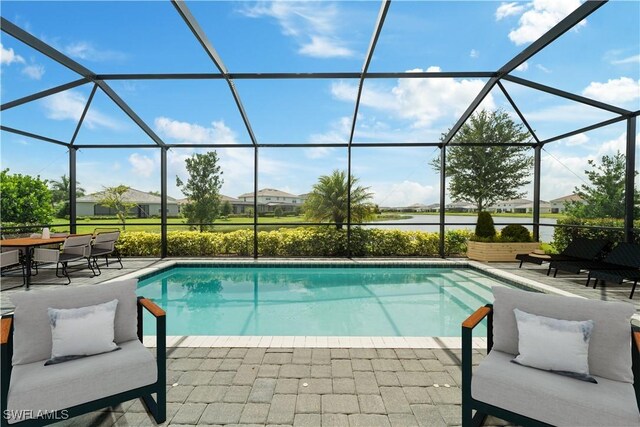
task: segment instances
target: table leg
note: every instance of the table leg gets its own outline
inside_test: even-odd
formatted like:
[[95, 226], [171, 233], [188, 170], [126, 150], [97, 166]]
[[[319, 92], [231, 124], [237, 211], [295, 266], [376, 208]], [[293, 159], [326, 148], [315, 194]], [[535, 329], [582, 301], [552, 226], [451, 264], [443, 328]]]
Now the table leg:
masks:
[[32, 263], [31, 249], [30, 247], [26, 247], [25, 262], [26, 262], [25, 271], [25, 290], [29, 290], [30, 285], [31, 271], [31, 261]]

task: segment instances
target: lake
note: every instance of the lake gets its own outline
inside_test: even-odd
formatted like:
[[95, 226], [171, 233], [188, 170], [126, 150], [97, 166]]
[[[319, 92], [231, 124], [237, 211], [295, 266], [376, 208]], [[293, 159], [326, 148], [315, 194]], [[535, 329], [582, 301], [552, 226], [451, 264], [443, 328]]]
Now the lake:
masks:
[[[376, 225], [366, 226], [369, 228], [394, 229], [413, 231], [420, 231], [439, 232], [439, 215], [415, 215], [408, 219], [394, 220], [385, 221], [385, 224], [393, 224], [391, 225]], [[446, 226], [446, 230], [464, 229], [475, 230], [476, 216], [449, 215], [449, 213], [446, 217], [446, 222], [451, 224]], [[506, 225], [511, 224], [524, 224], [532, 222], [532, 218], [520, 217], [493, 217], [498, 231]], [[554, 227], [548, 226], [540, 226], [540, 240], [544, 242], [552, 242]], [[540, 218], [541, 224], [555, 225], [557, 220], [554, 218]], [[531, 231], [533, 226], [525, 225]]]

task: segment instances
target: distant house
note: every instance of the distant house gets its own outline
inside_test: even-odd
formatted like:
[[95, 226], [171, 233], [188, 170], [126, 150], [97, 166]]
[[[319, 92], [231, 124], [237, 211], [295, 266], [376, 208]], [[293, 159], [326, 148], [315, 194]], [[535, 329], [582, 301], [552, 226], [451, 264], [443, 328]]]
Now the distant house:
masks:
[[[136, 204], [127, 214], [140, 218], [147, 218], [151, 216], [161, 216], [161, 197], [151, 193], [129, 188], [123, 196], [124, 201]], [[99, 202], [104, 196], [104, 192], [98, 192], [77, 198], [76, 205], [76, 216], [112, 216], [116, 215], [116, 211], [106, 206], [100, 205]], [[178, 201], [174, 198], [167, 196], [167, 216], [179, 216]]]
[[477, 211], [477, 205], [469, 202], [461, 201], [455, 201], [445, 205], [445, 210], [451, 212], [473, 212]]
[[554, 199], [550, 201], [551, 209], [551, 213], [562, 213], [565, 209], [566, 203], [579, 202], [585, 204], [587, 203], [578, 195], [574, 193], [569, 195]]
[[[258, 212], [273, 212], [277, 207], [281, 208], [283, 212], [292, 212], [302, 205], [307, 195], [296, 195], [275, 189], [267, 188], [257, 191], [257, 198]], [[255, 196], [253, 192], [240, 195], [238, 199], [243, 202], [249, 202], [253, 204]]]
[[[533, 201], [528, 199], [521, 199], [501, 200], [486, 209], [490, 212], [499, 213], [533, 213]], [[551, 213], [551, 205], [549, 202], [541, 200], [540, 203], [540, 213]]]
[[418, 203], [409, 206], [405, 208], [402, 208], [403, 211], [416, 212], [437, 212], [441, 209], [439, 203], [435, 203], [427, 205]]
[[[253, 202], [245, 202], [235, 198], [221, 194], [220, 195], [221, 204], [222, 204], [228, 201], [231, 205], [233, 214], [241, 214], [245, 213], [247, 208], [253, 208]], [[179, 207], [179, 211], [182, 211], [182, 207], [189, 202], [189, 198], [178, 199], [177, 202]]]

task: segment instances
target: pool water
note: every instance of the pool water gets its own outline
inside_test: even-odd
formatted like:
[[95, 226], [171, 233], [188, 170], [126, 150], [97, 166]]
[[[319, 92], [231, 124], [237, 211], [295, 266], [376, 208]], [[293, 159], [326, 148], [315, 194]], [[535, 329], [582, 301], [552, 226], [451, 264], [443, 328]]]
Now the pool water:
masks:
[[[167, 311], [167, 335], [361, 336], [460, 336], [461, 322], [480, 306], [492, 301], [491, 286], [505, 284], [470, 268], [394, 268], [374, 267], [352, 268], [295, 267], [243, 268], [220, 267], [208, 268], [191, 268], [179, 267], [170, 269], [143, 280], [138, 284], [138, 294], [152, 299]], [[477, 333], [484, 334], [486, 330], [482, 324]]]

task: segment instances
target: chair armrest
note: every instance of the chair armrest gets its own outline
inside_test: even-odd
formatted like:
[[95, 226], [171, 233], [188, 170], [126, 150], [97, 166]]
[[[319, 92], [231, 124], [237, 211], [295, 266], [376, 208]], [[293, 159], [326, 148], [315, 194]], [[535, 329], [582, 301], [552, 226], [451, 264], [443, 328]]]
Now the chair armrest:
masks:
[[138, 298], [138, 303], [142, 306], [148, 311], [155, 317], [166, 316], [166, 312], [151, 300], [144, 298], [140, 298], [139, 300]]
[[12, 365], [13, 325], [13, 315], [3, 316], [0, 320], [0, 411], [1, 416], [7, 408], [7, 401], [9, 389]]
[[143, 308], [150, 312], [156, 319], [156, 357], [157, 365], [158, 383], [161, 387], [165, 387], [166, 379], [166, 312], [152, 301], [143, 297], [138, 297], [137, 311], [138, 313], [138, 337], [141, 342], [143, 341], [143, 319], [142, 310]]
[[0, 320], [0, 345], [8, 345], [9, 341], [12, 331], [13, 317], [2, 317]]
[[472, 329], [476, 327], [487, 315], [491, 313], [492, 307], [485, 306], [478, 309], [462, 323], [462, 328]]

